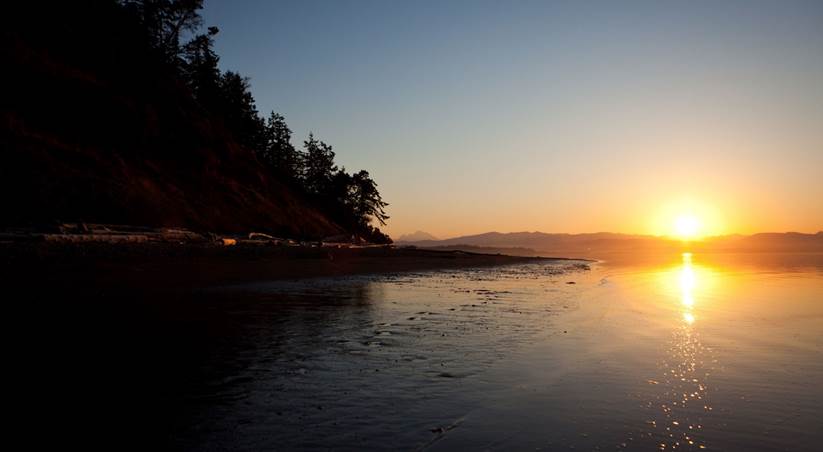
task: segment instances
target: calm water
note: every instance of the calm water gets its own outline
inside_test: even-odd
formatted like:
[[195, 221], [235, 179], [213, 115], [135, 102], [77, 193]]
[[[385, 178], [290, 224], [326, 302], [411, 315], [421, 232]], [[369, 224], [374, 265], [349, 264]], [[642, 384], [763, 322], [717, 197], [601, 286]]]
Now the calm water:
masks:
[[163, 393], [160, 418], [174, 447], [191, 449], [480, 450], [823, 450], [823, 262], [819, 256], [756, 255], [714, 258], [686, 254], [664, 258], [665, 264], [648, 264], [563, 262], [441, 272], [270, 283], [209, 289], [182, 303], [176, 313], [161, 309], [150, 314], [164, 318], [157, 330], [169, 355], [163, 376], [154, 381]]

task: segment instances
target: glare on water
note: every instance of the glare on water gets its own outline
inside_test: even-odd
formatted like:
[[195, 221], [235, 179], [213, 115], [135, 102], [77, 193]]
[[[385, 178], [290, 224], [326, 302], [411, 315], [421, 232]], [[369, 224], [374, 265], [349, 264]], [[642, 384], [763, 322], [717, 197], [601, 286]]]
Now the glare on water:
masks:
[[721, 257], [684, 253], [668, 265], [557, 262], [493, 268], [258, 284], [203, 294], [197, 303], [217, 315], [229, 315], [239, 335], [224, 337], [221, 348], [196, 369], [212, 369], [194, 386], [185, 387], [181, 405], [194, 411], [191, 425], [181, 426], [176, 436], [182, 445], [231, 444], [238, 448], [299, 447], [361, 449], [494, 450], [614, 449], [663, 450], [816, 450], [823, 437], [819, 424], [823, 395], [823, 269], [818, 260], [798, 266], [783, 256], [761, 265], [748, 255], [740, 262], [718, 262]]

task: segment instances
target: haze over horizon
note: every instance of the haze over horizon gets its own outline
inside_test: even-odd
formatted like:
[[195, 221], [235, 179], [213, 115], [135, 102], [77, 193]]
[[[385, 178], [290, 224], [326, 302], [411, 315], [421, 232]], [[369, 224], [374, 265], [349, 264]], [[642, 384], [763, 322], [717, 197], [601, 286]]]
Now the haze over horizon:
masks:
[[[648, 234], [618, 233], [607, 231], [579, 232], [580, 233], [558, 232], [550, 232], [533, 230], [525, 231], [500, 231], [492, 230], [479, 233], [465, 234], [461, 234], [456, 236], [425, 238], [415, 236], [420, 233], [429, 234], [425, 231], [417, 231], [412, 234], [403, 234], [393, 237], [393, 239], [408, 242], [433, 241], [447, 241], [467, 237], [472, 237], [489, 234], [514, 235], [519, 234], [535, 234], [558, 235], [585, 235], [608, 234], [645, 237], [678, 240], [678, 238], [665, 234], [656, 235]], [[704, 236], [696, 240], [701, 240], [734, 236], [750, 236], [760, 234], [804, 234], [808, 235], [823, 234], [823, 230], [810, 232], [788, 231], [761, 231], [748, 234], [731, 233], [718, 235]]]
[[391, 215], [386, 232], [395, 237], [421, 229], [441, 238], [494, 231], [596, 232], [670, 234], [678, 217], [695, 218], [701, 235], [795, 231], [813, 233], [823, 229], [823, 177], [823, 83], [823, 2], [624, 3], [520, 2], [512, 5], [487, 2], [414, 2], [245, 2], [241, 4], [206, 0], [203, 23], [221, 28], [215, 43], [223, 67], [250, 76], [259, 111], [284, 113], [299, 142], [311, 131], [332, 145], [348, 171], [367, 168], [379, 185]]

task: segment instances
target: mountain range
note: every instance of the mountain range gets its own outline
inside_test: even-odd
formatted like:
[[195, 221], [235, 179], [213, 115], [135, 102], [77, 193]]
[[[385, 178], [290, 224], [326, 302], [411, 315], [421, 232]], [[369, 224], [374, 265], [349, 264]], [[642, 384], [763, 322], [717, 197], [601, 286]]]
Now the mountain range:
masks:
[[791, 232], [783, 233], [761, 233], [750, 235], [731, 235], [710, 237], [690, 242], [663, 237], [602, 232], [575, 234], [532, 232], [517, 232], [509, 233], [491, 232], [480, 234], [463, 236], [442, 240], [420, 240], [416, 241], [398, 240], [398, 245], [446, 249], [462, 249], [468, 251], [481, 251], [510, 252], [514, 254], [538, 254], [592, 256], [605, 253], [628, 252], [654, 252], [663, 250], [688, 248], [697, 251], [722, 251], [726, 252], [759, 251], [823, 252], [823, 231], [812, 234]]

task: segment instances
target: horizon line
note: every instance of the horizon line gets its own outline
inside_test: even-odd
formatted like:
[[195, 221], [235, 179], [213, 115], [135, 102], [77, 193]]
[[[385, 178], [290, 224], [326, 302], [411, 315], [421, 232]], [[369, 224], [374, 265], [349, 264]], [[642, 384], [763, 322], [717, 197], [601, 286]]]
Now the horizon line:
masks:
[[[629, 236], [665, 239], [679, 241], [703, 241], [709, 239], [713, 239], [738, 236], [743, 237], [751, 237], [756, 235], [775, 234], [789, 235], [787, 234], [808, 235], [812, 236], [823, 234], [823, 228], [814, 232], [786, 231], [763, 231], [746, 234], [744, 233], [735, 233], [708, 235], [687, 240], [680, 239], [671, 235], [661, 234], [657, 235], [653, 234], [602, 231], [592, 232], [545, 232], [537, 230], [531, 231], [518, 231], [502, 232], [494, 230], [485, 232], [464, 234], [442, 238], [415, 240], [410, 241], [441, 241], [453, 239], [491, 234], [509, 235], [514, 234], [533, 234], [556, 235], [570, 235], [574, 236], [587, 235], [607, 234]], [[425, 231], [419, 230], [412, 233], [398, 234], [398, 238], [408, 235], [412, 235], [421, 232], [435, 236]]]

